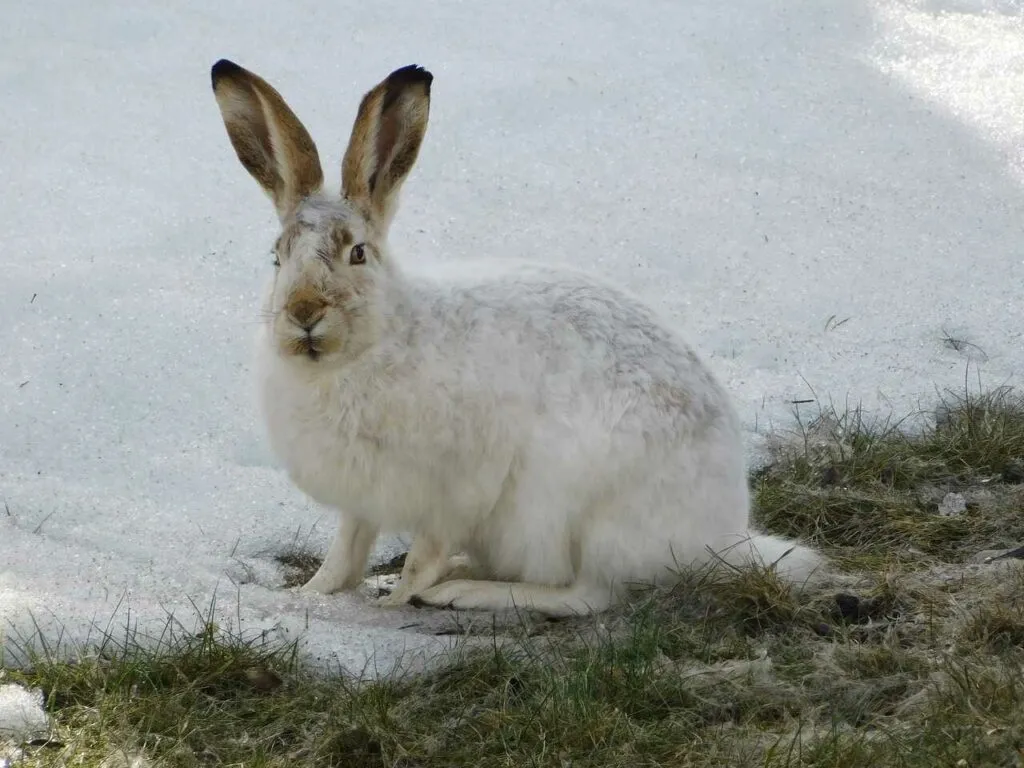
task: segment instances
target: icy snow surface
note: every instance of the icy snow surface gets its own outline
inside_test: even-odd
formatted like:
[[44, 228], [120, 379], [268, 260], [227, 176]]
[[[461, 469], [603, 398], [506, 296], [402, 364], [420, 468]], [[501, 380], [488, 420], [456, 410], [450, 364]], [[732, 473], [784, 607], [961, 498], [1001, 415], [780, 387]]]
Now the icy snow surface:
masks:
[[43, 708], [43, 696], [40, 690], [28, 690], [19, 685], [11, 684], [0, 684], [0, 744], [6, 740], [16, 743], [38, 737], [47, 731], [49, 724], [48, 718]]
[[767, 426], [792, 426], [793, 400], [814, 397], [901, 411], [933, 401], [937, 389], [962, 387], [966, 368], [988, 386], [1018, 382], [1024, 357], [1024, 37], [1021, 2], [969, 0], [720, 0], [601, 2], [200, 2], [38, 0], [7, 5], [0, 31], [0, 247], [0, 620], [9, 643], [40, 628], [73, 641], [129, 621], [145, 632], [159, 632], [171, 611], [188, 627], [217, 593], [220, 622], [302, 636], [314, 656], [352, 670], [387, 667], [400, 651], [440, 647], [425, 611], [379, 609], [357, 594], [315, 599], [284, 590], [272, 556], [298, 537], [323, 548], [335, 521], [293, 489], [265, 447], [253, 405], [248, 363], [260, 285], [270, 269], [274, 211], [232, 153], [209, 87], [209, 67], [222, 56], [256, 70], [280, 89], [312, 132], [334, 177], [360, 94], [397, 66], [419, 62], [436, 74], [430, 130], [393, 231], [392, 246], [405, 261], [497, 256], [569, 261], [599, 270], [644, 295], [682, 325], [733, 392], [749, 431], [752, 457]]

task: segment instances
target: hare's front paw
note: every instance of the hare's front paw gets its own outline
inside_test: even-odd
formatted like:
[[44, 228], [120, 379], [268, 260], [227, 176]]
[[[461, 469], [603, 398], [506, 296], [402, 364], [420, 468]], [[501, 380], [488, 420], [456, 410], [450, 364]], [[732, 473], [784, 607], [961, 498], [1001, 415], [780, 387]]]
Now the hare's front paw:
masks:
[[436, 583], [437, 579], [443, 577], [444, 573], [440, 562], [433, 562], [425, 564], [407, 559], [406, 566], [401, 575], [396, 574], [368, 579], [380, 591], [389, 592], [378, 600], [378, 604], [385, 607], [393, 607], [407, 605], [417, 592], [428, 589]]
[[377, 604], [383, 607], [400, 607], [408, 604], [412, 595], [411, 591], [398, 588], [390, 593], [379, 598]]
[[406, 604], [412, 592], [402, 583], [399, 574], [383, 574], [370, 577], [364, 580], [364, 585], [377, 595], [377, 604], [384, 607], [394, 607]]
[[362, 581], [370, 549], [377, 538], [377, 526], [341, 515], [338, 530], [317, 572], [298, 590], [303, 593], [328, 594], [353, 589], [359, 586]]
[[298, 588], [299, 593], [328, 595], [338, 592], [352, 589], [360, 584], [361, 578], [349, 568], [340, 567], [326, 559], [318, 571], [304, 584]]
[[305, 583], [298, 587], [297, 592], [305, 594], [318, 594], [325, 595], [340, 591], [341, 586], [337, 581], [324, 576], [319, 572]]

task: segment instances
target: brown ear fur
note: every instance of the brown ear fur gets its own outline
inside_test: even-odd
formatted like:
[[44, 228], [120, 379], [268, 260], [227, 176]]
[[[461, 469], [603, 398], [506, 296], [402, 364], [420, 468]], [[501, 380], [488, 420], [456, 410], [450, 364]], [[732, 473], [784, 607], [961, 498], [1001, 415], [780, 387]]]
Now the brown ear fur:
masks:
[[401, 186], [417, 158], [428, 123], [432, 74], [421, 67], [410, 65], [397, 70], [363, 96], [342, 165], [343, 194], [367, 212], [379, 226], [386, 228], [390, 222]]
[[281, 219], [285, 218], [303, 198], [319, 189], [323, 182], [323, 174], [316, 146], [306, 129], [274, 88], [256, 75], [230, 61], [222, 59], [211, 68], [212, 86], [231, 142], [240, 161], [273, 200]]

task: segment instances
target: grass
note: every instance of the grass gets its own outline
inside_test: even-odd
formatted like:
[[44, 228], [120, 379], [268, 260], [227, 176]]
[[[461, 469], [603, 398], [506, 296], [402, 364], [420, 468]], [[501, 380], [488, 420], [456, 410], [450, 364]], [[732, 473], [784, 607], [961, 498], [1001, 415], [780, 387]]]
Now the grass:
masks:
[[[937, 562], [961, 563], [980, 550], [1010, 547], [1024, 540], [1024, 515], [1020, 514], [1024, 479], [1024, 398], [1013, 390], [1001, 389], [979, 396], [947, 397], [941, 402], [933, 422], [867, 423], [859, 410], [823, 413], [803, 431], [798, 442], [778, 450], [775, 461], [754, 475], [757, 516], [764, 526], [782, 534], [803, 536], [827, 548], [848, 565], [876, 568], [891, 560], [923, 566]], [[966, 513], [952, 517], [935, 514], [946, 494], [960, 494], [966, 503]]]
[[[778, 444], [772, 464], [752, 477], [759, 522], [774, 532], [807, 537], [833, 556], [846, 573], [798, 594], [784, 588], [771, 569], [706, 568], [682, 574], [675, 588], [638, 595], [633, 605], [599, 617], [495, 631], [494, 643], [464, 645], [436, 670], [369, 683], [311, 673], [294, 647], [232, 636], [208, 622], [145, 647], [127, 637], [71, 662], [41, 653], [2, 679], [42, 690], [53, 724], [49, 742], [7, 747], [21, 765], [144, 766], [548, 766], [555, 767], [716, 766], [932, 768], [936, 766], [1024, 766], [1024, 568], [1014, 559], [974, 565], [977, 553], [1024, 543], [1024, 488], [1016, 469], [1024, 455], [1024, 400], [1008, 389], [981, 396], [945, 399], [937, 423], [867, 424], [858, 412], [822, 414], [791, 441]], [[287, 573], [310, 574], [319, 564], [312, 552], [281, 561]], [[967, 506], [960, 515], [940, 516], [937, 506], [949, 492], [963, 496]]]

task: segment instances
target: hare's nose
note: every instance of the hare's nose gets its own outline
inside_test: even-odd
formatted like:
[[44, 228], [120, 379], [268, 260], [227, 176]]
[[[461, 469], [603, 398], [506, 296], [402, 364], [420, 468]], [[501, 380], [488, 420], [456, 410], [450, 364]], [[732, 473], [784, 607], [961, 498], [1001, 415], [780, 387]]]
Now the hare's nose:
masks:
[[300, 300], [289, 305], [288, 312], [298, 326], [309, 333], [324, 315], [326, 308], [322, 302], [307, 300]]

